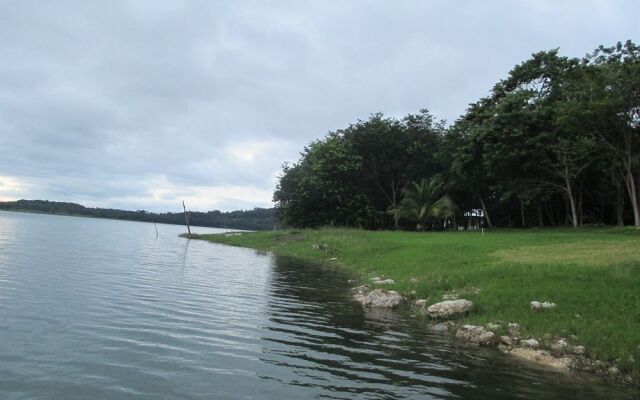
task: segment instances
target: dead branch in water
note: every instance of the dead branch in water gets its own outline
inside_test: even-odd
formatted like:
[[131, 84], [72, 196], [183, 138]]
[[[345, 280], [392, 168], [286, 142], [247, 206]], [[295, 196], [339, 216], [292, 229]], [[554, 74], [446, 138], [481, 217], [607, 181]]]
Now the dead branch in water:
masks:
[[183, 207], [186, 225], [188, 230], [188, 238], [191, 239], [192, 237], [190, 229], [190, 212], [191, 211], [187, 212], [184, 200], [183, 201]]

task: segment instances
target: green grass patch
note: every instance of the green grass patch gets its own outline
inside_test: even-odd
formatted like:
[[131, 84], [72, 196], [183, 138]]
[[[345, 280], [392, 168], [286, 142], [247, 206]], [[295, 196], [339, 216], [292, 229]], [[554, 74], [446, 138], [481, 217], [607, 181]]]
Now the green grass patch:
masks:
[[[478, 232], [458, 232], [426, 233], [330, 229], [244, 233], [240, 236], [202, 235], [198, 237], [213, 242], [258, 249], [317, 262], [334, 262], [351, 271], [355, 278], [367, 284], [373, 275], [394, 279], [397, 284], [384, 287], [408, 294], [415, 290], [417, 298], [428, 298], [429, 304], [441, 301], [443, 293], [454, 290], [476, 303], [476, 310], [462, 321], [466, 323], [519, 322], [526, 334], [540, 338], [547, 334], [553, 337], [577, 337], [573, 342], [585, 346], [590, 356], [607, 361], [616, 361], [621, 368], [640, 371], [640, 231], [635, 229], [607, 228], [575, 229], [550, 229], [489, 231], [482, 235]], [[533, 300], [556, 302], [559, 306], [550, 312], [532, 313], [528, 303]], [[329, 245], [329, 252], [311, 249], [314, 243]], [[327, 261], [334, 256], [338, 261]]]

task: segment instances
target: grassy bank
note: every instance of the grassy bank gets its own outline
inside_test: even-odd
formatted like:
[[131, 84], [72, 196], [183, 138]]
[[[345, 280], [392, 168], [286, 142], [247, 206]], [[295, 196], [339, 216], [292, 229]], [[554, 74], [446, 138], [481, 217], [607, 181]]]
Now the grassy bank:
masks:
[[[521, 323], [525, 335], [538, 336], [572, 337], [574, 343], [584, 345], [590, 357], [617, 363], [621, 369], [640, 371], [640, 231], [632, 229], [597, 228], [577, 230], [561, 229], [486, 232], [484, 236], [476, 232], [417, 233], [411, 232], [373, 232], [353, 230], [314, 230], [244, 233], [238, 236], [204, 235], [198, 237], [213, 242], [258, 249], [312, 261], [334, 262], [351, 271], [356, 279], [368, 284], [374, 275], [395, 280], [396, 284], [384, 287], [408, 294], [415, 289], [415, 297], [428, 299], [429, 304], [441, 301], [442, 295], [450, 291], [461, 292], [476, 304], [476, 310], [462, 320], [467, 323], [478, 324], [494, 321]], [[534, 313], [528, 308], [531, 300], [551, 301], [559, 305], [551, 312]], [[314, 243], [329, 245], [330, 254], [311, 248]], [[336, 261], [327, 261], [335, 256]]]

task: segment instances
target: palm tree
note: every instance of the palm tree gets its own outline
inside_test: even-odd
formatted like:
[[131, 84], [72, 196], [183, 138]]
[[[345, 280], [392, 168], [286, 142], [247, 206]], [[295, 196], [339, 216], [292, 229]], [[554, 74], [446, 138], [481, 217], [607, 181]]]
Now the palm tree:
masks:
[[456, 206], [448, 196], [442, 194], [442, 184], [434, 178], [428, 180], [423, 178], [420, 182], [412, 182], [404, 191], [404, 196], [400, 204], [402, 210], [405, 215], [413, 219], [417, 224], [417, 230], [425, 230], [428, 217], [432, 217], [442, 219], [449, 218], [455, 215]]

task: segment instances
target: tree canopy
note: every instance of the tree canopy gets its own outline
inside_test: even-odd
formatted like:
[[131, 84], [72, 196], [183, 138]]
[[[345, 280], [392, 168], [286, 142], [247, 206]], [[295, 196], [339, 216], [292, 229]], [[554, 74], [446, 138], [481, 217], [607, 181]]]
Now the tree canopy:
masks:
[[284, 166], [274, 197], [279, 223], [297, 227], [350, 226], [374, 229], [426, 226], [426, 213], [417, 219], [402, 211], [419, 188], [437, 187], [438, 196], [429, 200], [447, 199], [447, 212], [431, 216], [443, 223], [429, 226], [465, 226], [465, 212], [482, 208], [486, 225], [514, 227], [630, 223], [640, 227], [638, 184], [640, 164], [640, 49], [632, 40], [609, 47], [601, 46], [582, 59], [561, 56], [557, 49], [539, 52], [512, 69], [506, 77], [495, 84], [489, 95], [470, 105], [466, 112], [449, 127], [425, 110], [399, 119], [376, 113], [345, 128], [328, 134], [305, 148], [298, 162]]

